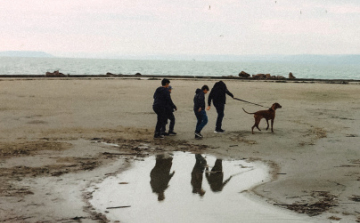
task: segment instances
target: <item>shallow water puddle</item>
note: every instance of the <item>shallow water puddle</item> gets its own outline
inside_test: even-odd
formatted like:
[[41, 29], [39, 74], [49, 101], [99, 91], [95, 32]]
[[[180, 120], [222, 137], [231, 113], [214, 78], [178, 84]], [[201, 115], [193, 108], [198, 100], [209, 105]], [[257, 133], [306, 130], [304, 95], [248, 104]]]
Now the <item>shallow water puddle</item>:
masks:
[[90, 201], [96, 211], [105, 214], [109, 220], [128, 223], [133, 222], [196, 222], [200, 223], [231, 222], [312, 222], [313, 219], [274, 207], [243, 191], [268, 180], [268, 168], [262, 163], [248, 163], [243, 160], [221, 160], [209, 155], [197, 155], [189, 153], [177, 152], [171, 155], [163, 154], [146, 158], [142, 161], [134, 161], [133, 167], [116, 176], [108, 178], [101, 183], [88, 190], [95, 190], [93, 197]]

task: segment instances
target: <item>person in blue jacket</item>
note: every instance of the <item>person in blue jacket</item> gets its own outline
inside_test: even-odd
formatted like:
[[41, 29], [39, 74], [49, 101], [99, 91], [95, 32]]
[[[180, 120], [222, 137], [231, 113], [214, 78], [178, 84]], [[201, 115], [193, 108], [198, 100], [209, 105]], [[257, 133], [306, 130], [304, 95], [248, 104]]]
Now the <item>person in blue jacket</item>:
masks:
[[197, 122], [195, 132], [195, 138], [198, 139], [203, 137], [201, 133], [201, 131], [207, 123], [208, 122], [208, 118], [205, 109], [205, 94], [207, 94], [209, 90], [209, 86], [205, 85], [200, 89], [198, 88], [195, 93], [194, 100], [194, 112], [197, 119]]

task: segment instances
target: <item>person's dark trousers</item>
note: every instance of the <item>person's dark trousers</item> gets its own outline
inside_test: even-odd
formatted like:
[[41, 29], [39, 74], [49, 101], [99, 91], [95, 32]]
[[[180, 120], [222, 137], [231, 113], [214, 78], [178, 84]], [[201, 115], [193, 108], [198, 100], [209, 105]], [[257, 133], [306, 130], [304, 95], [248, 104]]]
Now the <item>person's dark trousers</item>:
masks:
[[173, 132], [174, 131], [175, 121], [175, 117], [173, 113], [174, 112], [168, 111], [166, 111], [166, 119], [164, 127], [164, 129], [161, 129], [161, 132], [166, 132], [166, 125], [168, 124], [168, 120], [170, 120], [169, 128], [169, 132]]
[[167, 119], [171, 120], [170, 121], [169, 128], [169, 132], [173, 132], [174, 131], [175, 121], [175, 117], [173, 113], [174, 112], [168, 112], [167, 117]]
[[153, 106], [153, 109], [154, 111], [157, 115], [157, 121], [155, 129], [155, 136], [157, 136], [163, 134], [162, 129], [165, 129], [166, 120], [166, 116], [165, 109], [161, 107], [155, 106]]
[[225, 104], [221, 104], [222, 103], [218, 104], [214, 104], [215, 107], [218, 115], [217, 117], [216, 124], [216, 129], [214, 130], [221, 130], [223, 118], [224, 116], [224, 112]]
[[195, 132], [200, 133], [203, 128], [207, 123], [208, 122], [208, 118], [206, 113], [205, 110], [201, 110], [200, 112], [196, 111], [194, 111], [195, 115], [196, 115], [197, 121]]

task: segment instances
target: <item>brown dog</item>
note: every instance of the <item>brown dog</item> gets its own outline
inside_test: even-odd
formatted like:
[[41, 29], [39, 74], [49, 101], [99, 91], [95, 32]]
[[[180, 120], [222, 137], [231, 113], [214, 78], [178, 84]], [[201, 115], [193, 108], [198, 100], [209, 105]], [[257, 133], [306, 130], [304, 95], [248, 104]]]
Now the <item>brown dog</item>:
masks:
[[269, 126], [269, 125], [268, 121], [271, 120], [271, 131], [274, 132], [273, 129], [273, 125], [275, 117], [275, 110], [278, 108], [282, 108], [282, 107], [279, 103], [275, 103], [267, 110], [261, 110], [254, 113], [251, 113], [247, 112], [243, 109], [247, 114], [254, 114], [255, 122], [255, 123], [252, 127], [252, 134], [254, 134], [253, 130], [255, 126], [260, 132], [259, 126], [260, 120], [263, 118], [265, 118], [267, 123], [267, 127], [266, 130], [268, 130]]

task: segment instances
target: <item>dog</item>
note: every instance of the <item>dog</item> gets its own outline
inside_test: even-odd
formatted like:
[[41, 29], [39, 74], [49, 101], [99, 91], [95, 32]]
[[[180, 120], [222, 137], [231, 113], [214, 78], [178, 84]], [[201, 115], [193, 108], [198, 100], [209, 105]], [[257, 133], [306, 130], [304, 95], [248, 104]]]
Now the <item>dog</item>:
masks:
[[275, 110], [282, 107], [279, 103], [275, 103], [267, 110], [262, 110], [252, 113], [250, 113], [244, 110], [244, 107], [243, 110], [248, 114], [254, 114], [255, 122], [255, 123], [252, 127], [252, 134], [254, 134], [253, 128], [254, 130], [255, 126], [260, 132], [259, 126], [258, 126], [262, 118], [265, 118], [267, 123], [267, 126], [266, 130], [268, 130], [269, 126], [269, 125], [268, 121], [271, 120], [271, 131], [274, 132], [273, 129], [273, 125], [275, 117]]

